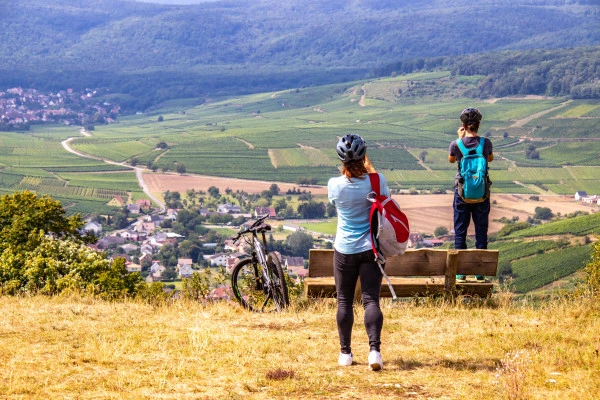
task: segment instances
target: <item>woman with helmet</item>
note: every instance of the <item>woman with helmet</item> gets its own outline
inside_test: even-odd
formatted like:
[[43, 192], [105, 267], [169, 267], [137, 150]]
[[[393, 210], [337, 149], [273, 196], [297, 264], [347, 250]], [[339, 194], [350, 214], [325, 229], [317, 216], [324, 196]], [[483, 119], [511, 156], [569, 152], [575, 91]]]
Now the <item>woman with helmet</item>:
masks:
[[[360, 279], [364, 311], [364, 322], [369, 340], [370, 351], [368, 357], [368, 363], [371, 370], [381, 370], [383, 366], [380, 350], [380, 339], [383, 322], [383, 316], [379, 303], [382, 274], [376, 262], [371, 243], [369, 213], [371, 205], [366, 196], [372, 190], [368, 173], [376, 172], [366, 155], [367, 144], [358, 134], [348, 134], [339, 139], [337, 146], [337, 153], [342, 163], [341, 176], [331, 178], [328, 183], [328, 197], [330, 202], [336, 206], [338, 219], [334, 248], [334, 274], [337, 296], [337, 311], [336, 318], [341, 349], [338, 363], [343, 366], [352, 365], [351, 336], [354, 319], [353, 306], [356, 281]], [[389, 196], [389, 190], [385, 177], [380, 174], [380, 193]]]
[[[459, 168], [455, 179], [454, 214], [455, 249], [467, 249], [466, 241], [467, 231], [472, 217], [475, 228], [476, 244], [476, 249], [487, 249], [487, 237], [490, 208], [490, 201], [488, 194], [482, 202], [474, 203], [467, 203], [461, 198], [458, 188], [458, 184], [460, 177], [460, 162], [463, 155], [457, 143], [459, 139], [468, 150], [476, 149], [479, 145], [481, 140], [485, 140], [483, 147], [483, 155], [489, 164], [494, 159], [492, 143], [489, 139], [485, 139], [478, 136], [478, 131], [482, 117], [481, 112], [475, 108], [468, 108], [463, 110], [460, 116], [461, 124], [457, 132], [459, 138], [451, 143], [449, 149], [449, 155], [448, 159], [450, 163], [458, 162]], [[457, 275], [458, 280], [463, 281], [466, 279], [466, 275]], [[484, 276], [477, 276], [476, 280], [485, 280]]]

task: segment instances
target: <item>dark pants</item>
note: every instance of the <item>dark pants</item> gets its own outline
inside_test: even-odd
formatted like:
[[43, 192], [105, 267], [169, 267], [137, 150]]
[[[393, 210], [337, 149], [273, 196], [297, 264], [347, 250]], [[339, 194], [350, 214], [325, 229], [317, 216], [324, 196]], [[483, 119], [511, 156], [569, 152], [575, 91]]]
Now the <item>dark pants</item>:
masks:
[[364, 322], [368, 337], [371, 350], [380, 350], [380, 339], [383, 322], [383, 317], [379, 303], [382, 274], [377, 264], [372, 250], [364, 252], [355, 254], [344, 254], [334, 251], [334, 274], [337, 296], [338, 307], [336, 317], [341, 349], [341, 353], [351, 354], [351, 337], [354, 320], [353, 306], [356, 281], [360, 279], [364, 312]]
[[467, 249], [466, 241], [467, 231], [472, 217], [475, 228], [476, 246], [477, 249], [487, 249], [487, 240], [488, 224], [490, 209], [490, 201], [489, 197], [483, 202], [470, 204], [463, 201], [457, 191], [455, 191], [454, 202], [454, 216], [455, 246], [456, 249]]

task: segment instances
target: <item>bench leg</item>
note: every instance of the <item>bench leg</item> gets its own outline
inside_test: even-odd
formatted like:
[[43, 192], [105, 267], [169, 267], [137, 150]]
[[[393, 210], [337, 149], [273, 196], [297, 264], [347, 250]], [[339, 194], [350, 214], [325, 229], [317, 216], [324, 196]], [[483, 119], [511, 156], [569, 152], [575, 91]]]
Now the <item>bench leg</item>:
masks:
[[444, 287], [446, 295], [452, 298], [456, 297], [456, 276], [458, 260], [458, 251], [454, 249], [449, 249], [447, 253], [446, 265], [445, 272], [445, 280]]

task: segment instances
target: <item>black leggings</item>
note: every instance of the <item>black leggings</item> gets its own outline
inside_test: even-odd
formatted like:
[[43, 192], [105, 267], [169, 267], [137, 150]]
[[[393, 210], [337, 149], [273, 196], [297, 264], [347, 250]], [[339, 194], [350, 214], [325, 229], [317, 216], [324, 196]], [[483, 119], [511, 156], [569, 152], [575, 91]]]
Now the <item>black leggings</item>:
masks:
[[334, 273], [338, 306], [336, 318], [340, 340], [341, 352], [347, 354], [351, 353], [351, 336], [354, 320], [353, 305], [356, 282], [360, 278], [364, 311], [364, 322], [369, 340], [370, 350], [380, 351], [380, 339], [383, 322], [383, 317], [379, 303], [382, 274], [377, 264], [372, 249], [361, 253], [353, 254], [344, 254], [334, 251]]

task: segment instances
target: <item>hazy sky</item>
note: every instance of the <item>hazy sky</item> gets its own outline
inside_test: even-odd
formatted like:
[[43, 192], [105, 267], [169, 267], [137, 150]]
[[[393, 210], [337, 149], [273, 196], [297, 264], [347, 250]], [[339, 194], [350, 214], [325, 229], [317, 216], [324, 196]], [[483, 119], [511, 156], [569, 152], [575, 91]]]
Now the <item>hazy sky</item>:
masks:
[[218, 1], [220, 0], [137, 0], [135, 1], [141, 2], [154, 3], [165, 4], [186, 5], [193, 4], [197, 4], [207, 2], [211, 2]]

